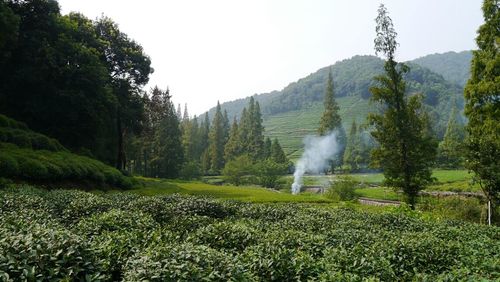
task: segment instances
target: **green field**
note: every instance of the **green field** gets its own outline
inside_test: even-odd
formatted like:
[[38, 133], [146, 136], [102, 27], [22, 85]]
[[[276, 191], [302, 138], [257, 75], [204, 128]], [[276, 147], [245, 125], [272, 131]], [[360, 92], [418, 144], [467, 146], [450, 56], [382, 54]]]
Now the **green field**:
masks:
[[142, 186], [129, 191], [136, 194], [149, 196], [158, 195], [168, 195], [176, 193], [201, 196], [209, 196], [222, 199], [227, 199], [258, 203], [269, 202], [296, 202], [319, 203], [328, 203], [332, 201], [320, 195], [305, 193], [298, 195], [293, 195], [289, 193], [283, 192], [252, 186], [213, 185], [200, 182], [160, 179], [139, 178]]
[[[307, 135], [311, 135], [316, 133], [323, 110], [323, 102], [316, 102], [301, 110], [288, 112], [270, 116], [265, 118], [263, 124], [265, 128], [265, 135], [273, 139], [277, 137], [289, 159], [293, 161], [299, 159], [303, 151], [302, 139]], [[369, 100], [353, 97], [342, 97], [335, 100], [339, 105], [340, 109], [339, 113], [342, 118], [344, 129], [348, 130], [354, 118], [358, 124], [364, 123], [367, 115], [370, 110]]]
[[[333, 180], [337, 177], [342, 176], [348, 176], [353, 178], [357, 181], [361, 183], [378, 185], [382, 183], [384, 179], [383, 173], [350, 173], [352, 174], [328, 175], [305, 175], [304, 180], [306, 185], [317, 185], [329, 180]], [[436, 184], [443, 184], [468, 182], [472, 179], [472, 175], [466, 170], [447, 170], [437, 169], [433, 171], [433, 175], [436, 179]], [[287, 176], [288, 179], [293, 179], [293, 176]]]
[[356, 194], [360, 195], [359, 196], [368, 198], [377, 199], [388, 200], [399, 201], [403, 200], [402, 194], [396, 192], [392, 189], [384, 187], [378, 187], [376, 188], [364, 188], [356, 189]]

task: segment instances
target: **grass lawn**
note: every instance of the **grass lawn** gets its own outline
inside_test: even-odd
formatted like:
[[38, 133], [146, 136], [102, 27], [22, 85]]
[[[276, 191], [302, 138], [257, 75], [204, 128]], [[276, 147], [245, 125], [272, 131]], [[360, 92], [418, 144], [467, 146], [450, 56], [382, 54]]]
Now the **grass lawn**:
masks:
[[385, 187], [377, 187], [375, 188], [366, 188], [356, 189], [355, 192], [361, 197], [371, 198], [376, 199], [388, 200], [401, 201], [403, 196], [399, 193], [397, 193], [392, 189]]
[[438, 182], [441, 183], [447, 183], [461, 181], [468, 181], [472, 179], [472, 174], [471, 174], [466, 170], [434, 170], [433, 173], [433, 177], [436, 177]]
[[213, 185], [195, 181], [187, 181], [163, 179], [142, 178], [137, 178], [143, 186], [129, 191], [130, 192], [148, 196], [157, 195], [166, 195], [175, 193], [204, 196], [209, 196], [217, 198], [237, 200], [245, 202], [253, 202], [257, 203], [270, 202], [293, 202], [316, 203], [330, 203], [332, 201], [320, 195], [307, 193], [303, 193], [296, 195], [253, 186], [245, 186]]

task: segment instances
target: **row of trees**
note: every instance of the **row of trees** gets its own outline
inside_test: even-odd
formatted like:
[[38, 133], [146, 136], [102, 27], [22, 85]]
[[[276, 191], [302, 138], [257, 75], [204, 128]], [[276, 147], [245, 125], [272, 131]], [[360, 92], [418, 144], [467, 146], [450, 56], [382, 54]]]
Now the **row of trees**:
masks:
[[[264, 131], [259, 103], [250, 98], [248, 108], [243, 109], [240, 120], [234, 119], [230, 127], [227, 112], [223, 112], [219, 103], [211, 122], [207, 112], [200, 122], [197, 116], [190, 118], [186, 104], [183, 114], [179, 107], [175, 110], [169, 90], [163, 91], [155, 86], [145, 98], [145, 120], [142, 132], [130, 138], [128, 146], [128, 156], [127, 169], [134, 173], [152, 177], [160, 177], [173, 178], [178, 176], [188, 178], [204, 175], [220, 174], [226, 166], [235, 166], [235, 160], [242, 156], [248, 159], [251, 164], [267, 161], [288, 165], [288, 161], [277, 139], [264, 138]], [[227, 173], [232, 169], [226, 169]]]

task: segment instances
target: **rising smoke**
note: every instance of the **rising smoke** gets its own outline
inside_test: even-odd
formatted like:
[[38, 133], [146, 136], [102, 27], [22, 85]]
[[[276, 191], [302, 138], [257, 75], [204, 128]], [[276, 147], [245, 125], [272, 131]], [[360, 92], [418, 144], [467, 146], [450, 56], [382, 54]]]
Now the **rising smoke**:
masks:
[[294, 182], [292, 185], [292, 194], [298, 194], [302, 185], [302, 178], [305, 173], [322, 173], [328, 168], [330, 160], [334, 158], [340, 148], [339, 144], [337, 143], [336, 132], [332, 132], [325, 136], [306, 136], [303, 142], [305, 147], [304, 152], [296, 165], [294, 175]]

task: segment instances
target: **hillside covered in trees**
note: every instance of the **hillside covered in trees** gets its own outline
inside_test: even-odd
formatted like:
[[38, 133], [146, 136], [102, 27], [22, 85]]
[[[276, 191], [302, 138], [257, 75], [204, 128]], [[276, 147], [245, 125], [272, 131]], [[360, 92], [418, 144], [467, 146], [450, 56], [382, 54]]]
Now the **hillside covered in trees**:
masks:
[[433, 54], [425, 56], [412, 60], [411, 62], [427, 68], [437, 73], [442, 75], [445, 79], [449, 81], [457, 84], [464, 87], [466, 83], [470, 76], [470, 65], [472, 58], [472, 51], [463, 51], [461, 52], [448, 52], [441, 54]]
[[[355, 57], [338, 62], [333, 65], [321, 69], [295, 82], [291, 83], [280, 91], [254, 95], [254, 99], [260, 103], [265, 122], [276, 116], [295, 111], [306, 111], [310, 108], [316, 110], [317, 103], [322, 103], [325, 86], [329, 70], [331, 69], [334, 83], [335, 96], [339, 99], [346, 98], [360, 100], [358, 105], [350, 105], [349, 112], [362, 113], [366, 112], [364, 109], [371, 95], [368, 90], [373, 84], [373, 77], [382, 73], [383, 69], [383, 60], [374, 56], [353, 56]], [[441, 70], [454, 68], [458, 72], [468, 73], [470, 58], [464, 55], [454, 59], [447, 60], [449, 52], [445, 54], [434, 55], [435, 65], [434, 71], [427, 67], [425, 63], [420, 64], [426, 57], [421, 58], [408, 62], [411, 70], [407, 73], [405, 78], [408, 82], [407, 94], [423, 93], [425, 97], [424, 103], [435, 121], [435, 128], [439, 136], [443, 136], [451, 109], [455, 104], [461, 111], [463, 107], [463, 85], [448, 80], [443, 77], [451, 75]], [[222, 108], [228, 112], [229, 117], [237, 116], [249, 99], [245, 98], [221, 104]], [[358, 121], [364, 120], [366, 115], [361, 114], [357, 117]], [[214, 109], [211, 109], [208, 114], [212, 117]], [[459, 54], [467, 54], [466, 51]], [[373, 106], [370, 110], [376, 110]]]

